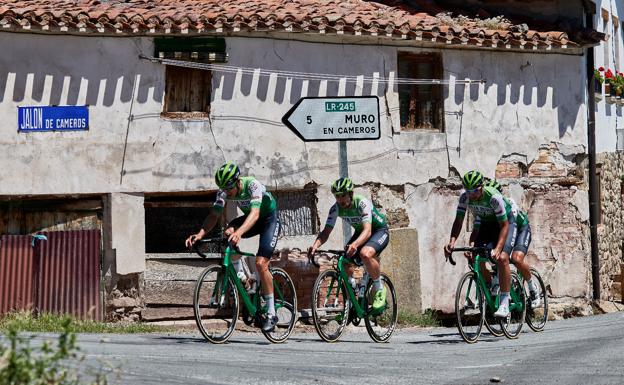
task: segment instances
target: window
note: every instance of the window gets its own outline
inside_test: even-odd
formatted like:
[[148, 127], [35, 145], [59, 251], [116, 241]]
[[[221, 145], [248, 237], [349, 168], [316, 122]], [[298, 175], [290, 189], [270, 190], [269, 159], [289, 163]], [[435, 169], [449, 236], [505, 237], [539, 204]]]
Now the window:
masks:
[[[443, 106], [442, 89], [440, 85], [425, 85], [399, 84], [400, 122], [402, 131], [429, 130], [444, 131]], [[398, 77], [402, 78], [423, 79], [441, 79], [442, 73], [441, 57], [436, 54], [416, 54], [400, 53], [398, 60]]]
[[271, 191], [277, 201], [279, 218], [281, 223], [281, 236], [313, 235], [318, 233], [319, 225], [319, 219], [317, 214], [316, 197], [316, 188], [309, 189], [286, 191]]
[[618, 18], [614, 17], [613, 18], [613, 26], [614, 30], [613, 33], [614, 55], [615, 67], [618, 72], [622, 70], [620, 64], [620, 59], [619, 46], [620, 42], [619, 29], [619, 22]]
[[178, 61], [179, 65], [167, 65], [165, 73], [165, 95], [162, 116], [172, 118], [188, 118], [209, 117], [212, 84], [212, 72], [196, 64], [191, 68], [186, 66], [184, 62], [201, 63], [227, 62], [228, 56], [226, 52], [225, 42], [224, 38], [208, 37], [180, 38], [162, 37], [154, 39], [155, 52], [154, 56], [159, 59], [168, 59]]
[[609, 48], [610, 50], [609, 41], [609, 33], [608, 29], [609, 23], [609, 13], [603, 7], [602, 11], [603, 25], [603, 32], [606, 36], [605, 37], [605, 41], [601, 44], [603, 44], [604, 59], [604, 64], [605, 68], [610, 68], [610, 61]]
[[172, 118], [181, 117], [207, 117], [210, 110], [211, 88], [211, 80], [212, 76], [211, 71], [206, 70], [173, 66], [167, 66], [166, 69], [165, 102], [164, 100], [163, 116]]
[[[145, 211], [145, 253], [189, 253], [184, 244], [184, 242], [188, 236], [198, 231], [209, 213], [215, 198], [215, 193], [190, 196], [146, 196], [144, 205]], [[222, 230], [218, 224], [206, 237], [217, 237]]]

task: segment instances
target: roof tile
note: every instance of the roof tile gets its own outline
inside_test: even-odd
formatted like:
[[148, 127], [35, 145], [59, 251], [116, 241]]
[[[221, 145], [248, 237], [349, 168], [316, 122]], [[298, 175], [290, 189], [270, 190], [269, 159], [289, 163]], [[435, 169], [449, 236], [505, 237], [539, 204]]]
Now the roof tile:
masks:
[[[450, 27], [435, 15], [445, 10], [429, 0], [413, 0], [414, 8], [399, 0], [368, 1], [364, 0], [43, 0], [0, 0], [0, 20], [7, 18], [17, 30], [18, 25], [30, 25], [39, 28], [41, 24], [54, 26], [60, 23], [68, 27], [67, 32], [93, 34], [103, 32], [110, 33], [111, 25], [129, 35], [142, 35], [170, 33], [175, 34], [187, 29], [191, 31], [213, 31], [217, 28], [222, 28], [224, 32], [239, 29], [249, 31], [270, 28], [275, 31], [321, 32], [330, 33], [386, 35], [396, 37], [423, 38], [446, 44], [490, 45], [483, 42], [499, 39], [515, 46], [528, 44], [540, 47], [571, 48], [597, 43], [596, 30], [572, 34], [578, 41], [572, 42], [565, 31], [531, 30], [522, 34], [512, 34], [509, 26], [505, 29], [489, 30], [469, 23], [460, 27]], [[60, 32], [50, 27], [51, 32]], [[102, 30], [101, 25], [109, 26]]]

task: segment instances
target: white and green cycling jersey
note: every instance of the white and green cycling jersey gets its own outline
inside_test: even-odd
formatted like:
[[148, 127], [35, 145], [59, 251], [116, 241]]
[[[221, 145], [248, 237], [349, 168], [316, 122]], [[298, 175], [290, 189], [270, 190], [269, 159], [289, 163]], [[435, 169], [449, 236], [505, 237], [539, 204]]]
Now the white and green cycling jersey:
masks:
[[350, 207], [345, 209], [341, 207], [336, 203], [331, 207], [326, 222], [326, 226], [330, 227], [334, 227], [338, 216], [351, 225], [357, 233], [362, 231], [364, 223], [371, 223], [372, 230], [376, 230], [382, 228], [387, 227], [386, 217], [377, 210], [368, 199], [361, 195], [354, 195]]
[[462, 218], [465, 217], [466, 210], [470, 209], [473, 213], [475, 217], [475, 228], [478, 228], [481, 222], [495, 222], [493, 221], [503, 222], [507, 220], [515, 220], [519, 227], [528, 224], [528, 219], [524, 213], [518, 209], [514, 201], [515, 211], [509, 199], [504, 198], [494, 187], [483, 187], [483, 192], [482, 197], [478, 200], [469, 200], [467, 192], [463, 192], [460, 197], [456, 215]]
[[[521, 227], [529, 223], [528, 218], [528, 214], [521, 210], [515, 201], [511, 198], [503, 197], [511, 206], [511, 212], [516, 220], [517, 226]], [[480, 227], [481, 221], [480, 217], [476, 217], [474, 221], [474, 228], [477, 229]]]
[[235, 201], [244, 214], [247, 216], [252, 208], [260, 208], [260, 217], [265, 217], [276, 211], [276, 201], [270, 192], [266, 191], [266, 187], [253, 177], [241, 177], [242, 183], [242, 188], [236, 196], [232, 198], [228, 198], [225, 190], [218, 190], [213, 208], [217, 212], [222, 212], [224, 208], [226, 201]]

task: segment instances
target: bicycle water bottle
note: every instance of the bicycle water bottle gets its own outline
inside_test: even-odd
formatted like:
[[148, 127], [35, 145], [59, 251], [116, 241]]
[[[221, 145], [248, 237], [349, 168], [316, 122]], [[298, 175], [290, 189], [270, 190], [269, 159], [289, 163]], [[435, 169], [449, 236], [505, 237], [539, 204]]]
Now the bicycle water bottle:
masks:
[[358, 288], [357, 298], [362, 298], [365, 294], [367, 283], [368, 285], [369, 276], [367, 272], [365, 272], [360, 280]]
[[357, 293], [357, 283], [354, 277], [350, 276], [348, 279], [348, 281], [351, 286], [356, 293]]

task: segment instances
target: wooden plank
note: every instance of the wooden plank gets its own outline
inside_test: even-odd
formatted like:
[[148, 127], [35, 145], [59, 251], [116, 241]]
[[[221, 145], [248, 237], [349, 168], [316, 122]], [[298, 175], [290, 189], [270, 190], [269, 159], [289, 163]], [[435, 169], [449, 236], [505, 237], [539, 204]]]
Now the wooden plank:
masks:
[[155, 281], [149, 280], [145, 282], [145, 303], [148, 305], [182, 305], [191, 306], [193, 303], [193, 295], [195, 286], [195, 282], [189, 281]]
[[146, 263], [145, 280], [162, 281], [196, 281], [201, 273], [211, 263], [201, 260], [194, 261], [192, 260], [147, 260]]

